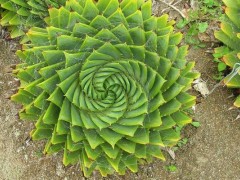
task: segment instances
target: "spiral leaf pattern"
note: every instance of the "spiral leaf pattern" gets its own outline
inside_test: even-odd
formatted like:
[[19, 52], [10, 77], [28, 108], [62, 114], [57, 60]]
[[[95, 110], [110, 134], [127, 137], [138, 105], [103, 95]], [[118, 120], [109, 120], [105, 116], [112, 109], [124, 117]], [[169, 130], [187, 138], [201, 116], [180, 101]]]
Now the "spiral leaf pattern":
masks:
[[50, 26], [46, 28], [33, 28], [27, 33], [31, 43], [25, 45], [23, 51], [19, 51], [18, 55], [24, 62], [17, 67], [16, 73], [22, 83], [19, 92], [11, 98], [23, 104], [23, 108], [20, 113], [21, 119], [37, 120], [36, 127], [31, 133], [32, 139], [49, 139], [44, 150], [49, 154], [64, 150], [63, 164], [67, 165], [79, 162], [84, 173], [87, 177], [96, 169], [104, 176], [111, 174], [114, 170], [123, 175], [127, 169], [137, 173], [139, 162], [143, 159], [150, 160], [154, 157], [164, 160], [162, 148], [175, 145], [180, 138], [180, 134], [175, 128], [191, 122], [191, 118], [184, 112], [195, 104], [195, 98], [186, 92], [191, 86], [192, 80], [199, 75], [191, 71], [195, 64], [186, 62], [185, 57], [187, 50], [186, 46], [178, 47], [182, 37], [181, 33], [173, 33], [172, 21], [168, 21], [167, 14], [160, 17], [152, 16], [151, 1], [135, 0], [124, 0], [120, 2], [116, 0], [82, 1], [68, 0], [65, 7], [58, 9], [53, 8], [49, 9], [50, 16], [49, 21]]

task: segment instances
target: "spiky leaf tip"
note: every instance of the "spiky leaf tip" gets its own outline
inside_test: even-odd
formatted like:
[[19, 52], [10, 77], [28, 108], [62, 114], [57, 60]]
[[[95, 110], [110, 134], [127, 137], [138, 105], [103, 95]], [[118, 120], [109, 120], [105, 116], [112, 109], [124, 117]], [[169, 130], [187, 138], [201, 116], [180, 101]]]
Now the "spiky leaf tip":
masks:
[[[49, 16], [48, 9], [53, 7], [58, 8], [65, 4], [67, 0], [46, 0], [42, 1], [36, 0], [0, 0], [1, 12], [0, 10], [1, 17], [0, 22], [1, 26], [6, 27], [7, 27], [10, 32], [11, 38], [15, 38], [24, 36], [28, 29], [34, 26], [43, 27], [45, 27], [47, 22], [47, 17]], [[22, 39], [22, 43], [26, 41], [26, 37]]]
[[[228, 88], [240, 88], [240, 74], [239, 76], [240, 68], [240, 61], [239, 57], [240, 49], [239, 43], [240, 45], [240, 22], [238, 18], [238, 13], [240, 10], [240, 5], [238, 1], [224, 0], [223, 1], [226, 6], [225, 13], [225, 17], [223, 21], [221, 23], [220, 30], [215, 32], [215, 37], [219, 40], [224, 43], [224, 46], [216, 48], [214, 56], [216, 56], [216, 58], [220, 58], [227, 66], [229, 66], [232, 71], [231, 73], [227, 75], [224, 79], [224, 82]], [[240, 107], [239, 98], [238, 96], [234, 104], [236, 107]]]
[[193, 80], [199, 76], [191, 70], [195, 64], [186, 62], [185, 57], [187, 50], [186, 46], [178, 46], [183, 35], [173, 32], [172, 22], [168, 21], [167, 14], [160, 17], [152, 16], [151, 1], [130, 0], [117, 1], [119, 0], [100, 0], [96, 2], [91, 0], [81, 1], [72, 0], [67, 2], [65, 7], [49, 9], [49, 26], [45, 28], [33, 28], [27, 33], [30, 41], [25, 50], [17, 52], [24, 63], [18, 68], [18, 77], [21, 81], [21, 86], [19, 92], [11, 98], [23, 104], [21, 114], [24, 119], [37, 120], [35, 128], [31, 134], [33, 139], [49, 139], [45, 149], [45, 153], [52, 153], [64, 150], [63, 164], [67, 165], [80, 162], [81, 168], [86, 176], [90, 176], [93, 170], [97, 170], [104, 176], [115, 171], [122, 175], [128, 169], [134, 172], [138, 172], [138, 162], [144, 159], [150, 160], [154, 157], [165, 160], [162, 149], [176, 144], [180, 138], [180, 134], [174, 129], [178, 126], [182, 126], [192, 122], [185, 111], [195, 103], [195, 98], [186, 92], [190, 87]]

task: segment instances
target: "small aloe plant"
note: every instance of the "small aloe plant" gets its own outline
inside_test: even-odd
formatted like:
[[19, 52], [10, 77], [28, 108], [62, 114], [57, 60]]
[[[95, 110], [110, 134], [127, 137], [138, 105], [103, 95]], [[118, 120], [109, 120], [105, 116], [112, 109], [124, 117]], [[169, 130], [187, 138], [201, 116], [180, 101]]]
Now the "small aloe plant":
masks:
[[2, 26], [6, 26], [11, 33], [11, 37], [14, 38], [21, 36], [24, 36], [27, 30], [31, 27], [35, 26], [39, 26], [41, 27], [47, 23], [44, 22], [44, 18], [48, 17], [48, 8], [53, 7], [57, 8], [58, 7], [65, 4], [66, 0], [0, 0], [1, 10], [1, 17], [0, 23]]
[[[221, 28], [219, 31], [215, 32], [215, 37], [221, 41], [226, 45], [215, 49], [215, 56], [219, 58], [220, 57], [222, 57], [222, 61], [228, 66], [232, 69], [232, 73], [225, 77], [224, 82], [229, 88], [240, 88], [240, 23], [239, 19], [240, 3], [239, 1], [225, 0], [223, 0], [223, 1], [227, 7], [226, 6], [225, 12], [226, 16], [225, 20], [221, 23]], [[240, 97], [239, 95], [234, 103], [235, 106], [240, 107]]]
[[64, 165], [74, 164], [79, 162], [85, 176], [90, 176], [94, 170], [99, 170], [103, 177], [116, 171], [120, 174], [125, 174], [126, 168], [137, 173], [139, 164], [145, 159], [149, 161], [154, 157], [165, 160], [162, 149], [176, 145], [180, 138], [180, 134], [175, 128], [192, 122], [186, 111], [195, 104], [195, 97], [190, 95], [186, 92], [191, 86], [192, 81], [199, 75], [191, 71], [195, 63], [187, 63], [185, 57], [187, 50], [186, 46], [178, 46], [182, 38], [182, 34], [173, 32], [173, 21], [169, 22], [167, 14], [160, 17], [152, 16], [152, 1], [136, 0], [100, 0], [96, 2], [92, 0], [81, 1], [69, 0], [64, 7], [49, 9], [49, 26], [45, 28], [33, 27], [27, 34], [31, 43], [23, 45], [24, 50], [17, 53], [23, 63], [18, 65], [15, 72], [21, 81], [21, 85], [18, 93], [12, 96], [12, 100], [24, 104], [20, 114], [20, 119], [37, 120], [35, 129], [31, 133], [32, 140], [48, 139], [44, 152], [50, 154], [64, 150], [63, 161]]

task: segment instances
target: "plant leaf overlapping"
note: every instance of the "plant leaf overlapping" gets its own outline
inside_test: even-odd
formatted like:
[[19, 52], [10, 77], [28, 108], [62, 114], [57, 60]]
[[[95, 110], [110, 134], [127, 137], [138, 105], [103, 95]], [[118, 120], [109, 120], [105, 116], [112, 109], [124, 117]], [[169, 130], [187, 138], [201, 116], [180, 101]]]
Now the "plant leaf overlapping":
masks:
[[44, 27], [46, 24], [44, 20], [44, 18], [48, 17], [48, 8], [54, 7], [58, 9], [61, 5], [65, 5], [66, 0], [0, 0], [1, 10], [1, 19], [0, 21], [2, 26], [6, 26], [11, 33], [11, 37], [14, 38], [21, 36], [24, 36], [27, 30], [31, 27], [35, 26]]
[[[225, 20], [221, 23], [221, 28], [219, 31], [215, 32], [215, 37], [221, 41], [226, 45], [215, 49], [215, 55], [219, 57], [222, 57], [223, 62], [232, 69], [232, 73], [225, 77], [224, 82], [229, 88], [240, 88], [240, 55], [240, 22], [238, 18], [239, 17], [240, 5], [240, 1], [223, 0], [223, 1], [227, 7], [226, 6], [225, 12], [226, 16]], [[239, 95], [234, 103], [235, 106], [240, 107], [240, 97]]]
[[187, 63], [185, 57], [187, 50], [186, 46], [178, 46], [183, 36], [179, 33], [173, 33], [173, 20], [169, 22], [167, 14], [160, 17], [152, 16], [151, 1], [135, 0], [124, 0], [120, 2], [116, 0], [100, 0], [96, 2], [89, 0], [79, 2], [75, 0], [68, 0], [65, 7], [49, 9], [49, 26], [45, 28], [31, 28], [27, 35], [31, 43], [24, 45], [24, 50], [18, 52], [18, 56], [22, 59], [23, 63], [17, 66], [16, 73], [21, 82], [21, 86], [18, 93], [12, 96], [13, 100], [24, 104], [20, 114], [21, 119], [37, 120], [36, 127], [31, 134], [33, 139], [48, 139], [44, 152], [49, 154], [64, 150], [63, 164], [67, 165], [79, 162], [86, 177], [96, 169], [104, 176], [111, 174], [114, 170], [123, 175], [127, 169], [137, 173], [139, 163], [143, 159], [150, 160], [154, 157], [164, 160], [162, 148], [175, 145], [180, 138], [180, 134], [174, 129], [178, 126], [184, 126], [192, 121], [185, 111], [195, 104], [195, 98], [186, 92], [191, 86], [192, 80], [199, 75], [191, 71], [195, 63]]

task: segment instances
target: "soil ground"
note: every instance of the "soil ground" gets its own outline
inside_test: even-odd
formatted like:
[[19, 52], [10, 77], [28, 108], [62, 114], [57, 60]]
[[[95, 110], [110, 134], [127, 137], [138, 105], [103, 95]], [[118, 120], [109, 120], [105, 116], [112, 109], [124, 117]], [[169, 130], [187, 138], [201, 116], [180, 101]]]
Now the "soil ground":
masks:
[[[198, 103], [195, 108], [195, 119], [202, 124], [198, 129], [190, 125], [184, 129], [183, 136], [188, 138], [188, 143], [177, 151], [175, 161], [166, 153], [167, 161], [163, 162], [156, 160], [150, 164], [141, 166], [139, 172], [135, 174], [129, 172], [124, 176], [113, 175], [103, 179], [113, 180], [117, 179], [128, 180], [136, 179], [141, 180], [178, 180], [236, 180], [240, 179], [240, 148], [239, 144], [240, 132], [240, 124], [239, 120], [235, 120], [239, 112], [235, 109], [229, 110], [232, 106], [235, 97], [230, 97], [232, 93], [224, 87], [220, 86], [213, 91], [210, 95], [204, 98], [198, 95]], [[9, 65], [17, 63], [17, 59], [9, 46], [5, 44], [5, 41], [0, 41], [0, 123], [0, 180], [71, 180], [84, 179], [78, 165], [67, 167], [63, 166], [61, 160], [61, 154], [50, 156], [45, 156], [41, 154], [44, 146], [44, 142], [33, 142], [29, 140], [29, 133], [33, 127], [32, 122], [20, 121], [16, 115], [20, 107], [13, 103], [7, 99], [18, 87], [18, 83], [11, 74], [7, 74]], [[190, 49], [188, 59], [196, 61], [196, 69], [202, 73], [202, 79], [206, 81], [209, 89], [212, 89], [217, 82], [212, 78], [216, 70], [215, 64], [212, 63], [212, 55], [205, 52], [209, 49]], [[169, 172], [162, 167], [174, 164], [177, 168], [177, 172]], [[99, 175], [95, 174], [91, 179], [101, 179]]]

